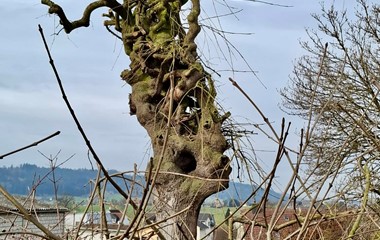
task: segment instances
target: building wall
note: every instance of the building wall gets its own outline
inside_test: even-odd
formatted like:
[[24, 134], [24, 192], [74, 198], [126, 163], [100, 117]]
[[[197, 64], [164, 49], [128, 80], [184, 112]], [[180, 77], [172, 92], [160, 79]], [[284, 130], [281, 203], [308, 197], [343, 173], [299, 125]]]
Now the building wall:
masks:
[[[14, 213], [0, 213], [0, 233], [3, 235], [0, 235], [0, 239], [5, 239], [5, 233], [16, 232], [26, 232], [24, 231], [36, 233], [44, 235], [40, 229], [39, 229], [32, 223], [23, 218], [21, 215]], [[58, 213], [48, 212], [44, 212], [42, 213], [38, 213], [36, 216], [40, 223], [49, 229], [53, 233], [59, 236], [63, 236], [64, 232], [64, 213], [60, 213], [59, 220], [57, 214]], [[13, 236], [17, 239], [19, 237]]]
[[208, 234], [210, 233], [211, 229], [212, 228], [208, 228], [202, 229], [199, 227], [197, 227], [197, 235], [196, 239], [199, 240], [201, 239], [206, 240], [213, 240], [213, 233], [212, 233], [205, 238], [204, 237]]

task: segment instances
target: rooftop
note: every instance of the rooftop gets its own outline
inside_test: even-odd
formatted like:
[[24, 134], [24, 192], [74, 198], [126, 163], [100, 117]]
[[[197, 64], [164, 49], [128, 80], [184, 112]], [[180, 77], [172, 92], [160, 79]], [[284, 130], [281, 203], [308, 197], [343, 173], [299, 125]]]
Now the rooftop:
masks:
[[[54, 204], [50, 204], [45, 202], [39, 201], [37, 199], [29, 197], [30, 198], [23, 196], [13, 196], [23, 207], [29, 211], [44, 212], [56, 212], [57, 210], [57, 206]], [[0, 196], [0, 213], [19, 212], [19, 211], [8, 199], [3, 196]], [[68, 212], [68, 209], [62, 207], [58, 207], [58, 208], [60, 212]]]

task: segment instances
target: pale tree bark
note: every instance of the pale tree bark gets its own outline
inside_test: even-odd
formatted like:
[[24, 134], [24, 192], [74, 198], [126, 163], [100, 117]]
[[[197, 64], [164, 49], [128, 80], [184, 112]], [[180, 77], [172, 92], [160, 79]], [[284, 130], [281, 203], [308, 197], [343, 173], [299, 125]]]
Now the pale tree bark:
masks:
[[146, 170], [153, 172], [147, 176], [153, 187], [153, 198], [157, 221], [162, 221], [160, 228], [163, 235], [168, 239], [192, 239], [196, 237], [197, 218], [202, 202], [210, 195], [228, 187], [228, 178], [231, 171], [229, 158], [223, 155], [228, 146], [222, 131], [222, 123], [230, 114], [221, 115], [215, 103], [216, 94], [211, 76], [204, 69], [197, 54], [195, 39], [201, 29], [198, 23], [198, 17], [200, 13], [200, 0], [192, 0], [187, 18], [187, 29], [184, 28], [180, 18], [180, 10], [187, 0], [160, 0], [130, 1], [126, 0], [122, 3], [112, 0], [99, 0], [88, 5], [81, 19], [74, 21], [68, 20], [62, 8], [49, 0], [42, 0], [42, 3], [49, 6], [49, 13], [58, 15], [67, 34], [78, 27], [88, 27], [91, 12], [100, 7], [110, 8], [105, 24], [108, 29], [111, 25], [120, 33], [124, 48], [131, 61], [129, 68], [123, 71], [121, 77], [133, 88], [130, 97], [130, 111], [149, 134], [154, 154]]

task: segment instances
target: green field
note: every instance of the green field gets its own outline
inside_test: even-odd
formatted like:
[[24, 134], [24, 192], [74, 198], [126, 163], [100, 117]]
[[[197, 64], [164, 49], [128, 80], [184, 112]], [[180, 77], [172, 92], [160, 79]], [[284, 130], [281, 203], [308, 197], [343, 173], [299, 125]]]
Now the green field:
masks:
[[[236, 207], [225, 207], [220, 208], [206, 207], [202, 207], [201, 210], [202, 213], [208, 213], [213, 214], [217, 225], [218, 224], [219, 224], [225, 220], [225, 215], [227, 211], [228, 208], [230, 209], [230, 213], [233, 213], [236, 209]], [[238, 213], [234, 216], [239, 216], [239, 213]]]

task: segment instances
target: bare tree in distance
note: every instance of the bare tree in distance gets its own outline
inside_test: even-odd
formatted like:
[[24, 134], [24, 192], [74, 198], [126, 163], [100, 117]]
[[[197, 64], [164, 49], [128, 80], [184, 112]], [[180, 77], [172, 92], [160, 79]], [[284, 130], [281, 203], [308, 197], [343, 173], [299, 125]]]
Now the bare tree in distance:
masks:
[[348, 235], [352, 238], [357, 232], [364, 213], [370, 208], [376, 208], [380, 194], [379, 188], [380, 126], [380, 99], [379, 95], [380, 87], [379, 77], [380, 61], [380, 35], [380, 7], [377, 3], [364, 0], [358, 0], [356, 12], [335, 10], [334, 6], [329, 7], [323, 6], [321, 15], [313, 15], [318, 24], [318, 31], [308, 30], [309, 39], [301, 44], [308, 53], [296, 63], [290, 86], [282, 90], [285, 107], [293, 114], [298, 115], [308, 120], [309, 131], [305, 133], [305, 159], [310, 173], [313, 172], [313, 178], [316, 184], [320, 183], [321, 179], [328, 177], [331, 181], [329, 189], [334, 187], [338, 194], [337, 198], [346, 203], [353, 204], [360, 202], [361, 214], [359, 214]]

